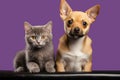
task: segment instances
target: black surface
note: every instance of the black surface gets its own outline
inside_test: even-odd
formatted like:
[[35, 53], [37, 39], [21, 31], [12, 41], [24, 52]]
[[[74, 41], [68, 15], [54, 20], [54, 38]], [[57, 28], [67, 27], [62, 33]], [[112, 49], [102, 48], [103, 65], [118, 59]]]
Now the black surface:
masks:
[[33, 79], [38, 80], [44, 80], [42, 79], [47, 80], [56, 80], [54, 79], [58, 80], [62, 80], [64, 79], [71, 80], [76, 79], [74, 80], [86, 79], [84, 80], [89, 79], [96, 79], [94, 80], [98, 79], [96, 80], [107, 79], [114, 79], [114, 80], [119, 78], [119, 80], [120, 80], [120, 71], [100, 71], [86, 72], [71, 73], [65, 73], [67, 72], [63, 73], [24, 73], [26, 72], [22, 73], [16, 73], [12, 71], [0, 71], [0, 80], [22, 80], [22, 79], [26, 80], [24, 79], [29, 80], [35, 80]]

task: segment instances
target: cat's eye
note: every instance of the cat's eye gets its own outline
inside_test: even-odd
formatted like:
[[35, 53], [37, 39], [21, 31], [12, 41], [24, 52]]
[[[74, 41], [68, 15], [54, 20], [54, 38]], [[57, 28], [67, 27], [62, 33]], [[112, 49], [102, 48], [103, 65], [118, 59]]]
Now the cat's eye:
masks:
[[37, 36], [32, 36], [30, 37], [34, 40], [36, 37]]
[[44, 34], [43, 36], [41, 36], [42, 39], [46, 39], [45, 38]]
[[82, 21], [84, 22], [82, 23], [84, 27], [88, 27], [86, 26], [88, 25], [86, 21]]

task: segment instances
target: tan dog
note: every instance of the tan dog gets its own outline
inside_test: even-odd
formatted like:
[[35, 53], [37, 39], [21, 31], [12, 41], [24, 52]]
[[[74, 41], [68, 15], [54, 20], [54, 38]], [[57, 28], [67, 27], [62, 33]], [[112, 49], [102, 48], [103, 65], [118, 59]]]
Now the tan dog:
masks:
[[87, 72], [91, 72], [92, 70], [92, 49], [91, 45], [92, 41], [87, 35], [90, 28], [90, 25], [94, 22], [96, 18], [99, 13], [100, 7], [100, 5], [96, 5], [84, 12], [80, 11], [73, 11], [65, 0], [61, 0], [60, 9], [60, 16], [64, 22], [64, 26], [65, 34], [60, 38], [59, 43], [57, 55], [56, 59], [57, 71], [58, 72], [80, 72], [78, 71]]

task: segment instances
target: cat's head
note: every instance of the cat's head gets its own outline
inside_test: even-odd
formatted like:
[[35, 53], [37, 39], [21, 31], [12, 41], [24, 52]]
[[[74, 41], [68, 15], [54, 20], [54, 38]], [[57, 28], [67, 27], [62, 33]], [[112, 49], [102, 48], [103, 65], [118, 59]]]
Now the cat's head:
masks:
[[49, 43], [52, 39], [52, 21], [49, 21], [47, 24], [43, 25], [33, 26], [29, 23], [28, 22], [24, 22], [25, 36], [26, 43], [32, 47], [41, 48], [45, 46], [45, 44], [46, 46], [48, 42]]

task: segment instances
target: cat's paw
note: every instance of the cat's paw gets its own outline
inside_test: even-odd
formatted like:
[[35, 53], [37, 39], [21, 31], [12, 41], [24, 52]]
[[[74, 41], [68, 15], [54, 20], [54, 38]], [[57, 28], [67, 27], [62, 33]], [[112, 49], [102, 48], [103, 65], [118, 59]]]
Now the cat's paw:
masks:
[[49, 67], [46, 67], [46, 71], [51, 73], [56, 72], [55, 68], [51, 66], [47, 66]]
[[56, 72], [55, 68], [54, 67], [54, 61], [48, 61], [45, 65], [45, 67], [46, 71], [51, 73]]
[[30, 73], [39, 73], [40, 72], [40, 68], [38, 67], [31, 67], [29, 70]]
[[19, 67], [16, 69], [15, 70], [14, 72], [24, 72], [24, 67]]
[[29, 62], [27, 65], [28, 69], [30, 73], [36, 73], [40, 72], [40, 69], [38, 64], [34, 62]]
[[49, 66], [47, 69], [46, 67], [46, 71], [50, 73], [56, 72], [55, 68], [53, 67], [50, 68]]

